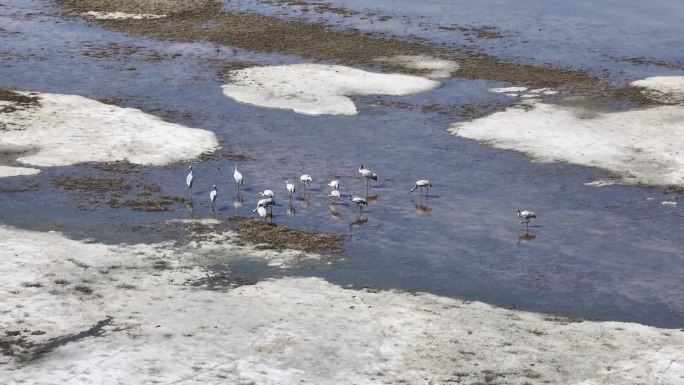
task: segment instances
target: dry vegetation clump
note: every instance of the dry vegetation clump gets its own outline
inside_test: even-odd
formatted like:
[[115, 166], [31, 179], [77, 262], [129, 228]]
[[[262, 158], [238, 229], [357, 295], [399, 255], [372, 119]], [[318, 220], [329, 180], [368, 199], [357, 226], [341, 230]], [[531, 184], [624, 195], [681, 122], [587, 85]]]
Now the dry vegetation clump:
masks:
[[136, 14], [155, 14], [174, 15], [197, 12], [204, 10], [217, 4], [216, 0], [56, 0], [60, 3], [74, 10], [84, 12], [90, 11], [109, 12], [120, 12]]
[[277, 225], [259, 220], [244, 220], [239, 223], [236, 229], [238, 235], [242, 240], [257, 244], [267, 244], [275, 249], [291, 249], [309, 252], [338, 252], [342, 251], [342, 243], [345, 237], [341, 234], [323, 234], [308, 230], [300, 230]]
[[142, 198], [130, 199], [123, 202], [120, 202], [118, 198], [114, 197], [108, 201], [109, 205], [113, 208], [128, 207], [135, 211], [155, 212], [172, 210], [172, 206], [181, 203], [185, 203], [186, 199], [182, 197], [162, 195], [162, 196], [155, 198]]

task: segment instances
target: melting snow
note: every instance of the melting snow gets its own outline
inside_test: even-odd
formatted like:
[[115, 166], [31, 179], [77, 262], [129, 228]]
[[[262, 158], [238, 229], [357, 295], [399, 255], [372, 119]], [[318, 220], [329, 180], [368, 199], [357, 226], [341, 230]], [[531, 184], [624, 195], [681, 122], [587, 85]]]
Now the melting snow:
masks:
[[231, 83], [224, 85], [223, 90], [225, 95], [240, 102], [265, 107], [289, 109], [299, 113], [313, 115], [335, 114], [342, 115], [355, 115], [358, 111], [349, 96], [377, 94], [392, 95], [406, 95], [430, 90], [440, 86], [439, 82], [421, 77], [399, 74], [384, 74], [369, 72], [344, 66], [317, 64], [295, 64], [289, 65], [254, 67], [230, 72]]
[[[656, 383], [677, 385], [684, 374], [684, 332], [619, 322], [574, 321], [559, 317], [506, 309], [427, 294], [345, 289], [316, 278], [279, 278], [217, 292], [195, 283], [210, 272], [196, 266], [211, 255], [197, 255], [191, 245], [179, 247], [172, 244], [116, 246], [70, 240], [58, 233], [39, 233], [0, 226], [0, 267], [4, 277], [0, 282], [0, 328], [3, 332], [3, 349], [10, 349], [16, 356], [0, 355], [0, 376], [6, 384], [97, 384], [166, 383], [207, 384], [217, 383], [292, 384], [400, 383], [421, 384], [452, 382], [456, 372], [463, 383], [490, 382], [492, 376], [505, 376], [506, 383], [616, 384]], [[112, 320], [99, 335], [78, 339], [44, 353], [38, 360], [21, 361], [21, 357], [56, 338], [80, 333], [109, 316]], [[244, 250], [243, 254], [259, 252]]]
[[642, 93], [653, 100], [663, 103], [670, 104], [684, 104], [684, 76], [657, 76], [631, 82], [630, 85], [643, 88]]
[[[13, 112], [0, 114], [0, 123], [4, 123], [7, 128], [0, 137], [0, 144], [3, 148], [32, 149], [29, 153], [17, 158], [17, 162], [40, 167], [62, 166], [85, 162], [128, 161], [139, 164], [162, 165], [178, 161], [193, 159], [205, 152], [213, 151], [218, 148], [218, 140], [211, 131], [192, 128], [166, 122], [157, 117], [132, 108], [123, 108], [103, 103], [77, 95], [38, 93], [40, 105], [19, 109]], [[37, 173], [35, 169], [13, 168], [8, 172], [21, 173]]]
[[664, 106], [652, 108], [614, 112], [599, 112], [580, 108], [529, 101], [523, 106], [515, 106], [473, 121], [451, 124], [449, 131], [459, 136], [485, 142], [495, 147], [520, 151], [541, 162], [565, 161], [577, 164], [603, 168], [619, 175], [618, 183], [629, 184], [642, 183], [656, 185], [684, 185], [684, 108], [680, 106]]

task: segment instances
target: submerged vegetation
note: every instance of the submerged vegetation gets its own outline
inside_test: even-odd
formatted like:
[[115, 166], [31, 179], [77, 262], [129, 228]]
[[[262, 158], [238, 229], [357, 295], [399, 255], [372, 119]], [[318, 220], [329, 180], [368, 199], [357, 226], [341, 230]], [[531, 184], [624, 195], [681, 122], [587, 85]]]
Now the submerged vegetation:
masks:
[[259, 220], [243, 220], [238, 225], [236, 229], [238, 235], [242, 240], [258, 244], [266, 244], [275, 249], [290, 249], [299, 250], [307, 252], [338, 252], [342, 251], [342, 243], [346, 236], [339, 234], [323, 234], [308, 230], [300, 230], [277, 225]]

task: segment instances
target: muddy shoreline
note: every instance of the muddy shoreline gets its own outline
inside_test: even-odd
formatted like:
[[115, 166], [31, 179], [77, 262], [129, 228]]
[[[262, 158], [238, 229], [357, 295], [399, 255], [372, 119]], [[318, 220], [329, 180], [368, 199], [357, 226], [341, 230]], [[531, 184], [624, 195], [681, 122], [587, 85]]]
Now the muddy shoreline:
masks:
[[[213, 4], [190, 11], [179, 12], [162, 19], [148, 20], [90, 20], [107, 28], [137, 35], [179, 42], [205, 41], [217, 44], [224, 44], [252, 51], [302, 56], [306, 60], [327, 61], [370, 68], [378, 68], [375, 58], [402, 55], [430, 55], [458, 62], [461, 68], [451, 74], [465, 79], [480, 79], [526, 85], [532, 87], [547, 87], [571, 91], [575, 93], [612, 95], [613, 91], [605, 81], [580, 70], [550, 66], [536, 66], [499, 59], [464, 47], [462, 52], [456, 52], [424, 42], [407, 40], [378, 34], [368, 34], [353, 30], [335, 30], [323, 24], [281, 19], [257, 14], [228, 12], [223, 10], [219, 4]], [[71, 10], [73, 16], [80, 17], [81, 13], [88, 11], [132, 10], [126, 7], [114, 9], [110, 2], [91, 1], [55, 0], [60, 4]], [[418, 72], [383, 62], [379, 67], [386, 71], [395, 71], [413, 74]]]

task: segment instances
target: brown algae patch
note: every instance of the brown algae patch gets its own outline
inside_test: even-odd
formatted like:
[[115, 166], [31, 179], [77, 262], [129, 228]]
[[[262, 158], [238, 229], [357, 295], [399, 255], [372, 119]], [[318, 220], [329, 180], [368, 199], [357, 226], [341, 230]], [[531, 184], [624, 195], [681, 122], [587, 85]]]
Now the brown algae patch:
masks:
[[103, 178], [85, 177], [59, 176], [52, 178], [52, 184], [56, 187], [69, 191], [75, 190], [85, 192], [102, 193], [114, 191], [121, 192], [129, 191], [131, 187], [124, 179], [107, 177]]
[[[114, 209], [126, 207], [136, 211], [156, 212], [173, 210], [173, 206], [187, 202], [185, 197], [165, 195], [158, 184], [141, 182], [133, 183], [123, 178], [109, 177], [92, 177], [58, 176], [52, 178], [52, 184], [61, 189], [80, 193], [81, 202], [78, 207], [83, 210], [93, 210], [104, 203]], [[118, 164], [122, 166], [126, 164]]]
[[[172, 16], [163, 19], [141, 20], [102, 20], [94, 21], [110, 28], [148, 37], [182, 42], [207, 41], [218, 44], [224, 44], [247, 50], [300, 56], [308, 60], [330, 61], [373, 68], [378, 66], [375, 58], [405, 55], [428, 55], [458, 62], [461, 67], [454, 75], [465, 78], [499, 81], [538, 87], [567, 88], [578, 90], [593, 90], [605, 87], [600, 80], [583, 71], [549, 66], [542, 67], [505, 61], [473, 51], [466, 51], [457, 55], [447, 50], [424, 43], [371, 34], [364, 34], [357, 30], [333, 30], [324, 24], [289, 20], [249, 13], [224, 12], [218, 2], [188, 11], [169, 12]], [[57, 0], [62, 4], [75, 11], [131, 11], [130, 9], [116, 8], [113, 1], [94, 0], [90, 1]], [[412, 73], [417, 71], [386, 63], [380, 66], [385, 70]]]
[[237, 225], [236, 229], [239, 239], [256, 244], [268, 244], [271, 248], [279, 250], [286, 249], [298, 250], [308, 252], [329, 252], [334, 253], [343, 251], [342, 244], [345, 236], [341, 234], [323, 234], [308, 230], [301, 230], [277, 225], [259, 220], [243, 220]]
[[109, 203], [111, 207], [115, 208], [122, 207], [129, 207], [136, 211], [146, 211], [150, 212], [163, 211], [167, 211], [171, 210], [173, 205], [186, 202], [186, 198], [175, 196], [162, 195], [162, 196], [155, 198], [146, 198], [148, 199], [140, 198], [127, 200], [123, 202], [119, 202], [116, 198], [110, 199]]

